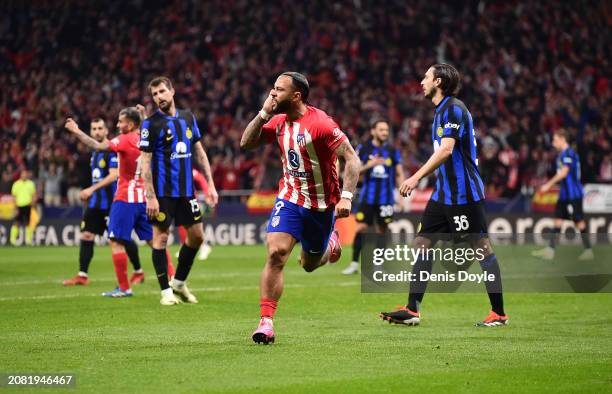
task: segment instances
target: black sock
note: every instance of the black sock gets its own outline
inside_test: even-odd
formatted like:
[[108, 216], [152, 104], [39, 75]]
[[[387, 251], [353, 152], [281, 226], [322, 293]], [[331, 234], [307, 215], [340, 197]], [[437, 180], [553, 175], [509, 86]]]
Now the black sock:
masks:
[[82, 240], [80, 241], [79, 260], [80, 271], [87, 273], [89, 266], [94, 254], [94, 241]]
[[182, 281], [186, 280], [189, 273], [193, 264], [195, 257], [199, 249], [195, 249], [191, 248], [184, 243], [179, 251], [178, 264], [175, 275], [175, 279]]
[[492, 274], [494, 275], [494, 281], [485, 281], [485, 285], [490, 301], [492, 309], [494, 312], [500, 315], [505, 315], [503, 301], [502, 284], [500, 268], [495, 254], [491, 254], [480, 262], [481, 268], [482, 270], [487, 272], [487, 275]]
[[132, 240], [125, 242], [124, 245], [125, 249], [130, 261], [132, 264], [135, 271], [137, 271], [141, 269], [141, 265], [139, 257], [138, 248], [137, 244]]
[[586, 249], [590, 249], [591, 247], [590, 236], [586, 228], [581, 231], [581, 236], [584, 248]]
[[561, 228], [555, 227], [551, 233], [550, 236], [549, 245], [551, 248], [555, 248], [556, 239], [560, 233]]
[[168, 276], [167, 271], [167, 258], [165, 249], [152, 249], [152, 258], [157, 277], [161, 291], [169, 288]]
[[433, 264], [432, 260], [426, 260], [419, 258], [413, 267], [412, 272], [413, 276], [411, 280], [407, 308], [415, 312], [420, 312], [420, 305], [424, 296], [428, 281], [421, 281], [421, 272], [424, 271], [431, 273]]
[[361, 252], [363, 240], [363, 236], [361, 232], [357, 232], [354, 239], [353, 244], [352, 257], [352, 261], [359, 262], [359, 257]]

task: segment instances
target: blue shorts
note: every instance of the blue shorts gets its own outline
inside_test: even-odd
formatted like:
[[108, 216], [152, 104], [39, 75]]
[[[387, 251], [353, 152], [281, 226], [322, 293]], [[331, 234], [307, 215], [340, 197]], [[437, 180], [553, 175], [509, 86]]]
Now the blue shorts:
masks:
[[277, 198], [273, 209], [271, 213], [267, 229], [267, 233], [278, 232], [282, 232], [290, 234], [300, 242], [304, 251], [311, 254], [322, 254], [326, 250], [330, 236], [334, 227], [335, 215], [333, 210], [327, 211], [317, 211], [304, 208], [288, 201]]
[[109, 238], [114, 239], [128, 241], [132, 239], [131, 234], [134, 229], [140, 240], [145, 241], [151, 240], [153, 236], [152, 226], [149, 222], [146, 213], [146, 203], [129, 203], [122, 201], [114, 201], [111, 206], [109, 217], [108, 230]]

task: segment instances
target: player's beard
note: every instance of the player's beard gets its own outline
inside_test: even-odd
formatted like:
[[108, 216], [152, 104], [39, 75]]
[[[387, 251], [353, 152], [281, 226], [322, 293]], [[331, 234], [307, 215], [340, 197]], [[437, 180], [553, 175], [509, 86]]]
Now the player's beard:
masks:
[[170, 110], [171, 106], [171, 102], [166, 101], [162, 101], [159, 103], [159, 107], [162, 112], [166, 113]]
[[434, 87], [432, 87], [429, 91], [425, 91], [425, 97], [429, 99], [432, 99], [434, 97], [435, 93], [436, 92]]
[[291, 105], [290, 100], [287, 99], [282, 101], [278, 101], [276, 106], [273, 111], [273, 112], [277, 114], [284, 113], [286, 114], [290, 109]]

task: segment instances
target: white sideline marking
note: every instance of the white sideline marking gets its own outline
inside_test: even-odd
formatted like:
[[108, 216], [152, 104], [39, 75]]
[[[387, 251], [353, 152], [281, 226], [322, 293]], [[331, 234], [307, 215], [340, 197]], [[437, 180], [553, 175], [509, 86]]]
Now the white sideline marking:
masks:
[[[62, 299], [84, 297], [102, 297], [101, 293], [89, 294], [76, 294], [71, 294], [41, 295], [36, 296], [20, 297], [1, 297], [0, 302], [10, 301], [31, 300]], [[227, 287], [210, 287], [194, 288], [189, 290], [195, 291], [210, 292], [219, 292], [241, 290], [255, 290], [259, 289], [259, 286], [229, 286]], [[284, 288], [295, 288], [318, 287], [332, 287], [339, 286], [344, 287], [360, 285], [360, 282], [339, 282], [337, 283], [326, 283], [313, 285], [291, 284], [286, 284]], [[148, 290], [135, 292], [135, 296], [142, 295], [147, 295], [160, 294], [160, 290]]]
[[[30, 285], [53, 284], [57, 284], [61, 285], [62, 281], [69, 277], [61, 279], [38, 280], [22, 281], [0, 281], [0, 286], [19, 286]], [[235, 272], [233, 273], [219, 273], [217, 274], [209, 273], [205, 275], [190, 275], [190, 279], [226, 278], [253, 276], [259, 276], [260, 270], [252, 274]], [[116, 282], [116, 277], [104, 276], [98, 277], [94, 275], [92, 281], [99, 282]], [[149, 279], [151, 276], [155, 281], [154, 271], [150, 271], [146, 276], [145, 279]]]

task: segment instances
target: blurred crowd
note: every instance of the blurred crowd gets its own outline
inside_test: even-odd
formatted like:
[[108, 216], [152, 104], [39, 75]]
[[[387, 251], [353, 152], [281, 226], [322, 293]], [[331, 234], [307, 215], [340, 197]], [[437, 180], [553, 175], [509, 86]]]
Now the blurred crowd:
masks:
[[281, 170], [276, 149], [269, 147], [253, 154], [239, 151], [240, 132], [259, 109], [277, 74], [286, 70], [303, 71], [311, 82], [310, 102], [334, 116], [355, 146], [369, 138], [369, 122], [381, 116], [390, 120], [394, 144], [401, 150], [407, 175], [411, 173], [432, 153], [430, 127], [434, 106], [422, 96], [420, 80], [430, 64], [444, 61], [456, 65], [463, 75], [463, 87], [459, 95], [473, 114], [479, 142], [480, 166], [490, 198], [528, 194], [553, 171], [555, 153], [551, 145], [551, 131], [564, 126], [572, 133], [572, 143], [581, 156], [583, 182], [612, 182], [610, 47], [612, 13], [609, 2], [590, 0], [575, 2], [389, 0], [384, 2], [368, 1], [162, 0], [89, 1], [85, 0], [43, 0], [34, 2], [9, 1], [0, 24], [0, 80], [4, 88], [0, 94], [0, 195], [24, 167], [31, 169], [47, 204], [78, 204], [76, 190], [89, 184], [89, 152], [62, 128], [66, 116], [73, 116], [85, 131], [93, 117], [103, 117], [113, 134], [119, 109], [140, 103], [153, 110], [146, 88], [148, 80], [161, 73], [174, 79], [178, 106], [196, 112], [219, 190], [274, 189]]

